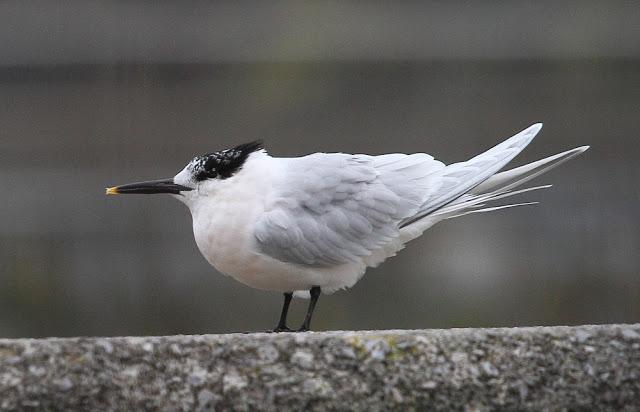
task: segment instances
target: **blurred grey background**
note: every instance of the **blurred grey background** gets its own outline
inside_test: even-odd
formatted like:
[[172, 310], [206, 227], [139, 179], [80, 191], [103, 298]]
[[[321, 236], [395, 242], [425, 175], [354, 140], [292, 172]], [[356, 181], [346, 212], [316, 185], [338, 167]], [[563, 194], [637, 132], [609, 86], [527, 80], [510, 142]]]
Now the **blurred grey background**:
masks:
[[[463, 161], [538, 120], [546, 123], [542, 133], [514, 163], [519, 164], [577, 146], [591, 143], [591, 151], [534, 182], [555, 184], [552, 189], [523, 196], [523, 200], [540, 200], [541, 205], [467, 217], [439, 224], [382, 266], [369, 272], [351, 291], [321, 297], [313, 328], [319, 329], [416, 328], [634, 322], [640, 321], [640, 230], [637, 213], [640, 200], [640, 9], [636, 1], [338, 2], [237, 2], [3, 1], [0, 12], [0, 337], [201, 333], [268, 329], [274, 326], [281, 306], [281, 294], [252, 290], [215, 272], [201, 257], [192, 238], [190, 215], [184, 206], [169, 197], [105, 197], [104, 186], [175, 175], [192, 156], [260, 138], [273, 155], [290, 156], [322, 151], [379, 153], [425, 151], [446, 162]], [[294, 301], [293, 323], [300, 321], [307, 302]]]

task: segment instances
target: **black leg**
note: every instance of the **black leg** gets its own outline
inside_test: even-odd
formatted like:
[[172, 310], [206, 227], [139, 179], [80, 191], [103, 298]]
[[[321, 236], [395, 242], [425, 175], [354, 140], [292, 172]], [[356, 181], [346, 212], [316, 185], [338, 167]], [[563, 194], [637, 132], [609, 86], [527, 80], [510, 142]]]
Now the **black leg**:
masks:
[[284, 301], [280, 318], [277, 327], [272, 331], [277, 332], [288, 332], [293, 331], [287, 327], [286, 324], [287, 315], [290, 303], [292, 299], [292, 292], [284, 293]]
[[297, 331], [308, 331], [310, 327], [310, 324], [315, 307], [321, 291], [321, 289], [319, 286], [315, 286], [310, 289], [310, 300], [306, 316], [302, 325]]

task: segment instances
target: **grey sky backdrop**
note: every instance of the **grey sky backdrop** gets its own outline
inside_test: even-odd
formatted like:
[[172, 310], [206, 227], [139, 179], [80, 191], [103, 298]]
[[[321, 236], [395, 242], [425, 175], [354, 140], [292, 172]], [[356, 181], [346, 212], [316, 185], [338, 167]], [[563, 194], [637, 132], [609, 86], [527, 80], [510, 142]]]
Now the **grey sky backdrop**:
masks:
[[[380, 153], [425, 151], [448, 163], [467, 159], [536, 121], [546, 123], [542, 133], [515, 162], [514, 166], [579, 145], [592, 144], [591, 151], [534, 182], [555, 184], [552, 189], [523, 196], [521, 200], [540, 200], [542, 205], [462, 218], [437, 225], [396, 257], [366, 275], [351, 291], [321, 297], [314, 326], [321, 329], [407, 328], [632, 322], [640, 320], [640, 230], [637, 213], [640, 196], [640, 9], [635, 2], [414, 2], [325, 3], [99, 2], [27, 2], [0, 2], [0, 179], [3, 188], [0, 206], [0, 337], [196, 333], [267, 329], [274, 326], [282, 302], [279, 294], [252, 290], [216, 273], [200, 255], [193, 240], [188, 209], [169, 197], [104, 197], [104, 186], [174, 175], [194, 155], [261, 138], [273, 155], [289, 156], [321, 151]], [[293, 316], [298, 321], [307, 303], [294, 302]]]

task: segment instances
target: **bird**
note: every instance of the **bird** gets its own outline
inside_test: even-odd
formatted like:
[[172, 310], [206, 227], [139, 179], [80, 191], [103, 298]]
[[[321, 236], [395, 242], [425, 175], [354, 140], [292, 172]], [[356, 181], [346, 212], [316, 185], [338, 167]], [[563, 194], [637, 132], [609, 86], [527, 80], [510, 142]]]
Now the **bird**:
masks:
[[[434, 224], [451, 218], [533, 204], [537, 202], [497, 204], [493, 203], [507, 197], [550, 187], [546, 185], [519, 188], [523, 184], [587, 150], [590, 146], [582, 146], [506, 171], [499, 171], [528, 145], [542, 128], [542, 123], [536, 123], [484, 152], [468, 160], [447, 165], [427, 153], [373, 155], [337, 153], [315, 153], [298, 157], [275, 157], [268, 154], [260, 140], [194, 157], [183, 169], [172, 178], [133, 183], [107, 188], [106, 194], [169, 194], [185, 204], [191, 212], [194, 237], [199, 250], [207, 261], [220, 272], [250, 287], [283, 293], [284, 299], [280, 317], [274, 332], [308, 331], [319, 296], [351, 287], [362, 278], [367, 268], [377, 266], [400, 251], [406, 243], [420, 236]], [[302, 324], [297, 330], [286, 326], [289, 306], [294, 296], [309, 299], [308, 308]]]

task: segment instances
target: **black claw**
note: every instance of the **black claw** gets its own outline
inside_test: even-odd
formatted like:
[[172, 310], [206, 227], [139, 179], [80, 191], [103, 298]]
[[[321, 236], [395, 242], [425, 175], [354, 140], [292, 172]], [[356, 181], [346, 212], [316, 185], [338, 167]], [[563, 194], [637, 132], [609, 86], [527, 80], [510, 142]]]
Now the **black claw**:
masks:
[[277, 327], [270, 332], [272, 332], [276, 333], [287, 332], [293, 332], [295, 331], [286, 326], [279, 326]]

